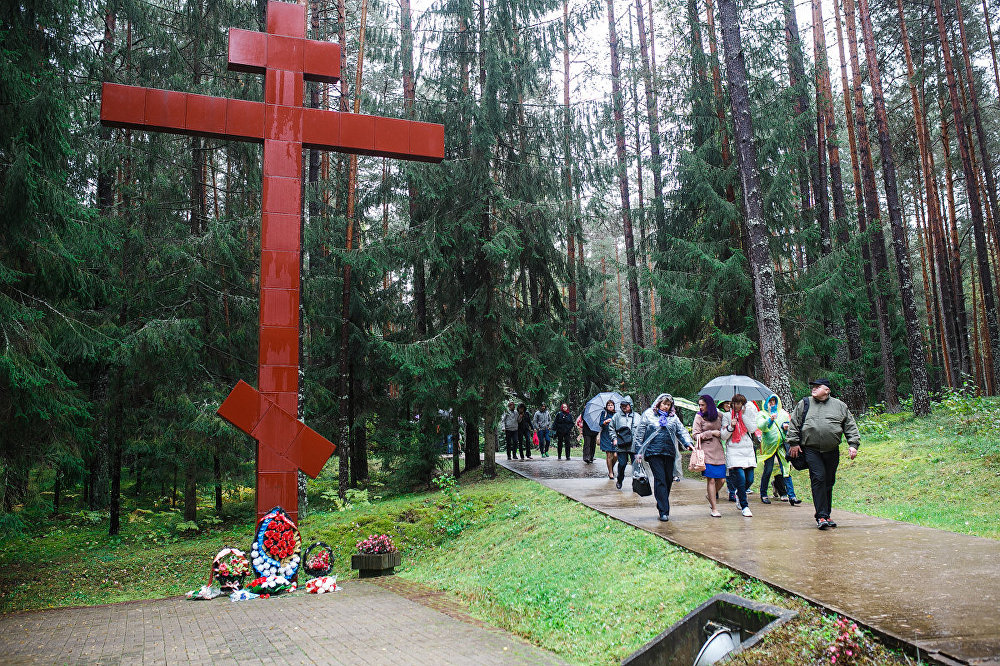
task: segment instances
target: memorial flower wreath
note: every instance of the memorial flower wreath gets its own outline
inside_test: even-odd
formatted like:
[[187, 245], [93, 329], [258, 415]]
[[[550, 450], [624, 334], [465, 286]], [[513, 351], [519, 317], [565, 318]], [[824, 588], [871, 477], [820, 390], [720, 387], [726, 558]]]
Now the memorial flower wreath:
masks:
[[275, 507], [263, 517], [259, 523], [255, 540], [251, 549], [251, 560], [254, 570], [262, 577], [280, 576], [290, 581], [297, 572], [300, 562], [301, 539], [297, 528], [281, 507]]

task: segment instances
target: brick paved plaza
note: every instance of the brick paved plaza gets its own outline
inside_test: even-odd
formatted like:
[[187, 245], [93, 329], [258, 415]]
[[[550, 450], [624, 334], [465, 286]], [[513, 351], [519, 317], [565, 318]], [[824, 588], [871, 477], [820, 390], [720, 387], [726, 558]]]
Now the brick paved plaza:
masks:
[[0, 663], [95, 664], [183, 663], [242, 664], [406, 664], [435, 666], [443, 664], [562, 664], [555, 656], [466, 616], [460, 606], [433, 592], [404, 581], [383, 585], [352, 580], [344, 582], [344, 592], [317, 596], [300, 592], [284, 597], [238, 603], [224, 599], [194, 602], [179, 598], [134, 602], [95, 607], [26, 612], [0, 618]]

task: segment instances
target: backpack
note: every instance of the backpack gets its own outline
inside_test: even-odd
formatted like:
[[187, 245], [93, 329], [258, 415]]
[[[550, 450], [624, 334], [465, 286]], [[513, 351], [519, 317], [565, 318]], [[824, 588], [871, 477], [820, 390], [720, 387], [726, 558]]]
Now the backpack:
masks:
[[[802, 471], [808, 469], [808, 465], [805, 457], [804, 450], [800, 446], [800, 454], [794, 458], [787, 458], [787, 448], [786, 451], [786, 457], [794, 469]], [[798, 426], [799, 428], [800, 436], [804, 425], [811, 401], [809, 397], [806, 397], [801, 400], [802, 406], [802, 417]]]

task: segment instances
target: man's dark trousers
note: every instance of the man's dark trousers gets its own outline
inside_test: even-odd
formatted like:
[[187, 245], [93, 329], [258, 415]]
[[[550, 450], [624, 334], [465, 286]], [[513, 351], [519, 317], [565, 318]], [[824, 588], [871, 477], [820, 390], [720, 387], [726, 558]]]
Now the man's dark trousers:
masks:
[[505, 436], [506, 452], [509, 459], [516, 455], [518, 430], [505, 430]]
[[808, 465], [816, 519], [824, 518], [829, 519], [831, 514], [832, 502], [832, 492], [840, 457], [839, 449], [823, 452], [813, 448], [804, 447], [802, 451]]
[[592, 462], [595, 458], [597, 439], [599, 433], [584, 429], [583, 456], [583, 460], [587, 462]]

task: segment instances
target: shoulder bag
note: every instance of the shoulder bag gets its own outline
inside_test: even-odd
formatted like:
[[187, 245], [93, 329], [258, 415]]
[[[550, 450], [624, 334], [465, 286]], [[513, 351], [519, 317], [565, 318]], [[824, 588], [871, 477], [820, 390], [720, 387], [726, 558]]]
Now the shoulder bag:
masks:
[[703, 451], [699, 440], [694, 449], [692, 450], [689, 462], [689, 470], [693, 472], [701, 472], [706, 469], [705, 456], [704, 451]]

